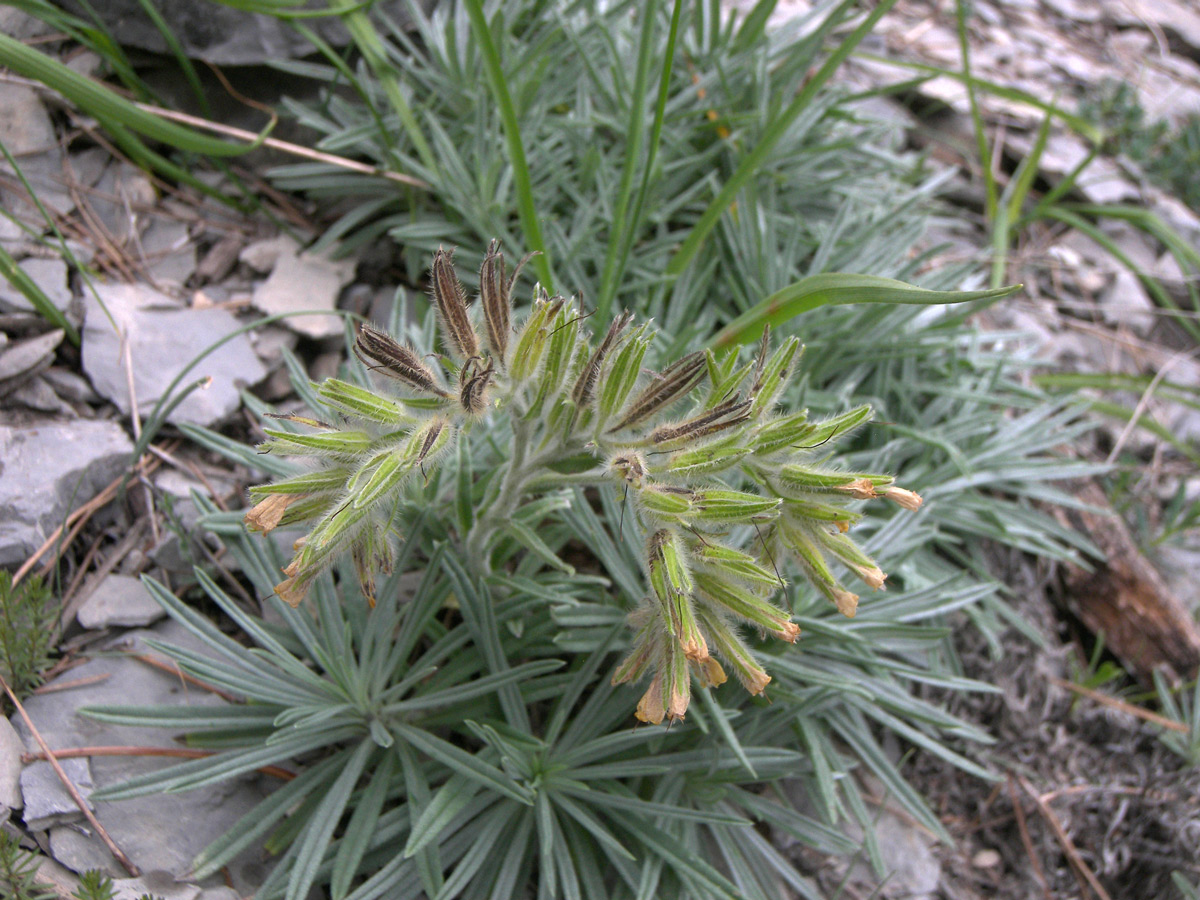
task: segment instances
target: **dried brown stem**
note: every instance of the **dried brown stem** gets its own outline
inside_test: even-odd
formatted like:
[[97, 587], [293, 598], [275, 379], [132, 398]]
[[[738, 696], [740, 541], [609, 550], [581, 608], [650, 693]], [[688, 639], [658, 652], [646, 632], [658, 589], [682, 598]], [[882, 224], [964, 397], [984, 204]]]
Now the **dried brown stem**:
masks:
[[0, 685], [8, 696], [62, 783], [91, 826], [106, 845], [112, 854], [132, 876], [136, 877], [141, 874], [139, 869], [114, 842], [53, 754], [21, 703], [4, 678], [0, 675]]

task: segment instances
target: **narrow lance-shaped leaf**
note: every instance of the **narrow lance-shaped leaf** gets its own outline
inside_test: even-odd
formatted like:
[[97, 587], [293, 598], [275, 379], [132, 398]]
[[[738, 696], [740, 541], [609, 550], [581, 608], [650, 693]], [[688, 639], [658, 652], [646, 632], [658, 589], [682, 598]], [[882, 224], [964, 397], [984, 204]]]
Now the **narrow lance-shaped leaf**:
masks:
[[920, 288], [893, 279], [876, 276], [835, 273], [824, 273], [804, 278], [766, 298], [738, 317], [718, 333], [711, 343], [712, 348], [722, 349], [757, 340], [767, 325], [779, 325], [803, 313], [823, 306], [857, 303], [895, 303], [928, 305], [1002, 299], [1019, 291], [1023, 285], [1011, 285], [994, 290], [974, 291], [937, 291]]

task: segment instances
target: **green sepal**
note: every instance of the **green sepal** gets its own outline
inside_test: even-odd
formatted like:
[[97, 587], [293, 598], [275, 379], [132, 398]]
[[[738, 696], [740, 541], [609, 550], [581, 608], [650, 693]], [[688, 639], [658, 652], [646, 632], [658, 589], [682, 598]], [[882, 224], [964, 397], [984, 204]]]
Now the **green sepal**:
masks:
[[252, 486], [248, 491], [252, 497], [263, 497], [276, 494], [310, 494], [323, 493], [344, 488], [347, 480], [351, 476], [348, 469], [333, 467], [299, 475], [269, 484]]
[[652, 467], [652, 471], [668, 475], [673, 478], [686, 479], [704, 476], [725, 470], [735, 465], [750, 452], [748, 448], [734, 445], [730, 441], [710, 444], [699, 448], [679, 451], [670, 455], [665, 462]]
[[766, 456], [787, 449], [801, 449], [802, 444], [811, 445], [810, 437], [817, 427], [814, 423], [809, 423], [807, 409], [793, 414], [769, 420], [758, 428], [753, 439], [753, 453], [757, 456]]
[[674, 492], [653, 484], [646, 484], [636, 495], [638, 501], [644, 511], [652, 515], [676, 519], [689, 516], [692, 511], [692, 492]]
[[258, 452], [296, 456], [313, 456], [330, 455], [346, 458], [351, 458], [359, 455], [371, 446], [371, 437], [364, 431], [338, 431], [303, 434], [274, 429], [264, 429], [264, 433], [272, 439], [258, 445]]
[[784, 510], [790, 516], [797, 519], [807, 519], [820, 522], [843, 524], [847, 526], [857, 523], [863, 518], [862, 514], [842, 506], [810, 500], [800, 499], [784, 499]]
[[330, 407], [347, 416], [355, 417], [391, 427], [395, 427], [415, 422], [414, 418], [406, 414], [402, 404], [397, 401], [385, 398], [368, 389], [331, 377], [316, 387], [316, 392]]
[[540, 415], [545, 403], [557, 393], [563, 385], [570, 370], [576, 349], [579, 326], [578, 312], [572, 307], [562, 307], [551, 323], [548, 345], [542, 370], [539, 378], [538, 395], [530, 410], [531, 415]]
[[[366, 508], [400, 485], [412, 470], [415, 460], [415, 455], [407, 445], [370, 461], [352, 480], [351, 488], [353, 492], [352, 504], [355, 509]], [[356, 487], [357, 483], [366, 472], [373, 469], [362, 487]]]
[[649, 340], [646, 336], [648, 329], [648, 323], [642, 325], [631, 334], [615, 355], [610, 354], [611, 363], [606, 372], [600, 374], [601, 388], [596, 405], [598, 426], [602, 429], [608, 421], [624, 404], [635, 385], [640, 374], [641, 364], [649, 345]]
[[693, 556], [702, 566], [726, 576], [731, 576], [740, 580], [774, 589], [782, 588], [784, 584], [780, 576], [760, 565], [756, 557], [739, 550], [715, 542], [707, 541], [702, 543], [698, 542], [693, 549]]
[[805, 442], [808, 446], [798, 449], [813, 449], [829, 441], [839, 438], [848, 432], [870, 420], [873, 413], [872, 409], [868, 404], [850, 410], [840, 415], [813, 424], [814, 428], [812, 432], [805, 436]]
[[774, 632], [787, 630], [790, 619], [787, 613], [779, 609], [763, 598], [730, 581], [712, 573], [697, 572], [694, 576], [696, 586], [701, 595], [719, 607], [746, 621]]
[[547, 321], [550, 317], [562, 304], [561, 299], [554, 300], [546, 299], [543, 293], [535, 302], [532, 310], [521, 329], [510, 356], [509, 373], [514, 383], [519, 384], [527, 380], [536, 372], [546, 347], [548, 334]]
[[782, 500], [774, 497], [764, 497], [757, 494], [725, 489], [708, 489], [695, 493], [694, 512], [696, 518], [709, 521], [731, 522], [763, 522], [772, 520], [777, 516]]
[[801, 343], [797, 337], [789, 337], [771, 356], [765, 364], [762, 372], [754, 386], [754, 412], [763, 412], [771, 409], [790, 378], [792, 370], [800, 355]]

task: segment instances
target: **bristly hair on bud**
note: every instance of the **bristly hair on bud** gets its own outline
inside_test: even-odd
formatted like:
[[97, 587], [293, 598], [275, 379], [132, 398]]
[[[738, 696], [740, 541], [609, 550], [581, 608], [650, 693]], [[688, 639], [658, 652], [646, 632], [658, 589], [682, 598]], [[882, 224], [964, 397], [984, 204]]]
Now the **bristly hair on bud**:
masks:
[[485, 338], [491, 352], [501, 368], [505, 366], [505, 358], [511, 326], [511, 291], [512, 281], [506, 281], [505, 261], [500, 249], [499, 241], [494, 239], [490, 243], [479, 272], [481, 302], [486, 328]]
[[706, 376], [706, 360], [704, 352], [695, 352], [678, 360], [656, 375], [630, 403], [625, 416], [606, 433], [612, 434], [641, 423], [687, 395]]
[[452, 253], [439, 248], [435, 254], [431, 270], [432, 293], [442, 326], [444, 339], [451, 352], [464, 360], [479, 356], [478, 338], [469, 317], [465, 291], [453, 267]]
[[450, 396], [438, 383], [433, 371], [421, 360], [415, 350], [401, 344], [385, 333], [365, 324], [361, 327], [353, 348], [355, 354], [369, 368], [404, 382], [414, 389], [442, 397]]
[[577, 407], [582, 408], [589, 404], [594, 397], [597, 380], [605, 359], [616, 343], [620, 335], [628, 326], [633, 318], [633, 314], [626, 310], [612, 322], [602, 341], [585, 364], [573, 388], [572, 397]]
[[494, 359], [489, 358], [486, 367], [482, 365], [476, 357], [467, 361], [463, 366], [460, 373], [460, 389], [459, 396], [460, 404], [465, 412], [473, 417], [479, 415], [484, 411], [486, 403], [486, 391], [494, 373]]
[[750, 416], [751, 401], [743, 401], [739, 394], [708, 411], [681, 422], [662, 426], [653, 431], [650, 436], [650, 442], [656, 445], [694, 441], [737, 426], [747, 421]]

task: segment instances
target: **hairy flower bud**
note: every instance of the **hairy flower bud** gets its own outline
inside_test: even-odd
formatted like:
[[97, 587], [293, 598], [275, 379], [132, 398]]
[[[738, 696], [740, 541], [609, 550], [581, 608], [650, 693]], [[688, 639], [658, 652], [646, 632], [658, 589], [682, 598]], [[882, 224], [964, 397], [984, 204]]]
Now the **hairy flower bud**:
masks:
[[418, 390], [444, 397], [450, 396], [438, 383], [431, 369], [427, 367], [412, 348], [402, 345], [383, 332], [364, 324], [361, 328], [353, 347], [355, 353], [369, 368], [402, 381]]
[[506, 281], [505, 262], [499, 248], [499, 241], [494, 240], [490, 243], [480, 269], [480, 295], [486, 329], [485, 337], [489, 348], [502, 369], [505, 364], [505, 357], [511, 326], [511, 312], [510, 283]]
[[465, 360], [479, 355], [478, 338], [469, 317], [465, 292], [455, 272], [452, 261], [452, 253], [440, 248], [435, 254], [431, 270], [432, 294], [442, 327], [444, 340], [451, 352]]

